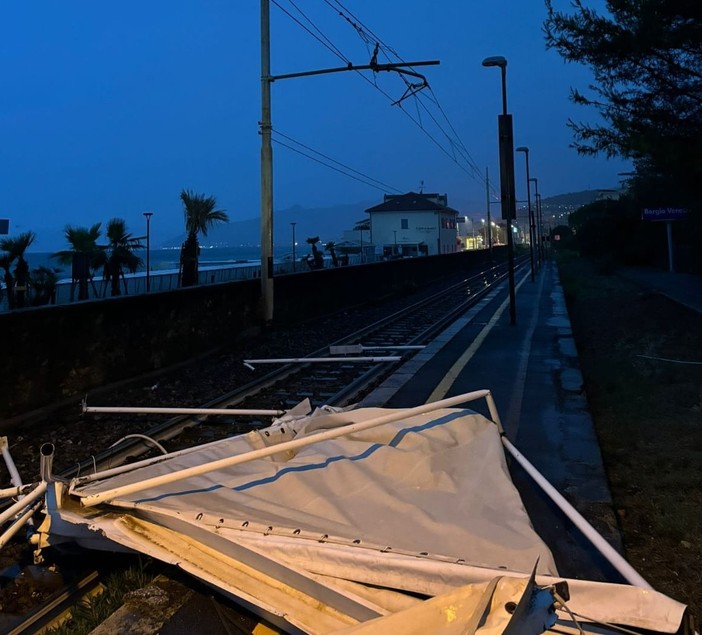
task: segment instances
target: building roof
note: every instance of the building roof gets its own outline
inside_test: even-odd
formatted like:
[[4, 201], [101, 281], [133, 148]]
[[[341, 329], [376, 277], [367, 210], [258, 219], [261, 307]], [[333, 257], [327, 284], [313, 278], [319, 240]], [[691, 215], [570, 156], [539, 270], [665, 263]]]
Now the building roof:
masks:
[[438, 200], [446, 200], [446, 197], [435, 194], [426, 194], [411, 192], [399, 195], [386, 195], [384, 202], [380, 204], [365, 210], [365, 213], [386, 212], [427, 211], [440, 211], [457, 214], [460, 212], [436, 201]]

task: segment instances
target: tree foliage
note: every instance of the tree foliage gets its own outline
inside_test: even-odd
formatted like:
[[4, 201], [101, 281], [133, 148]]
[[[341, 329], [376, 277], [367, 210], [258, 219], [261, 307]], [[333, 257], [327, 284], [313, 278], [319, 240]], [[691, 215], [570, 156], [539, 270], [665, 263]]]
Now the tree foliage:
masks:
[[[29, 231], [22, 233], [16, 237], [12, 238], [5, 238], [0, 241], [0, 249], [7, 252], [10, 262], [16, 261], [14, 272], [14, 283], [15, 287], [14, 294], [8, 286], [8, 303], [11, 308], [17, 307], [20, 308], [26, 306], [29, 281], [29, 266], [25, 258], [25, 253], [28, 248], [34, 241], [36, 237], [35, 232]], [[10, 300], [11, 295], [15, 296]]]
[[[139, 239], [128, 232], [125, 219], [113, 218], [108, 221], [106, 228], [106, 236], [109, 242], [106, 249], [103, 266], [104, 278], [109, 283], [112, 297], [121, 294], [119, 283], [121, 278], [124, 282], [124, 269], [134, 274], [142, 263], [141, 259], [134, 252], [144, 248]], [[126, 294], [127, 287], [125, 281], [124, 286]]]
[[568, 121], [574, 133], [574, 147], [582, 154], [604, 154], [611, 157], [616, 155], [632, 159], [639, 170], [674, 181], [688, 193], [695, 191], [702, 175], [702, 4], [699, 0], [606, 0], [606, 11], [600, 13], [585, 5], [585, 0], [572, 0], [569, 12], [554, 10], [553, 0], [546, 0], [547, 18], [544, 25], [547, 47], [556, 50], [566, 61], [580, 63], [591, 67], [595, 81], [587, 94], [572, 88], [571, 98], [576, 103], [595, 108], [604, 120], [601, 125]]
[[181, 281], [181, 286], [192, 286], [197, 284], [199, 272], [199, 245], [198, 234], [206, 236], [210, 227], [219, 222], [229, 222], [229, 217], [225, 211], [216, 209], [217, 204], [215, 196], [206, 196], [185, 189], [181, 191], [180, 198], [183, 204], [185, 227], [187, 236], [181, 248], [181, 268], [182, 272]]
[[71, 301], [73, 298], [75, 285], [77, 282], [79, 291], [78, 300], [85, 300], [89, 298], [88, 285], [92, 280], [95, 270], [104, 264], [104, 249], [97, 244], [101, 234], [101, 223], [97, 223], [89, 227], [76, 227], [68, 224], [64, 230], [64, 237], [71, 248], [51, 254], [60, 264], [72, 266], [72, 278]]

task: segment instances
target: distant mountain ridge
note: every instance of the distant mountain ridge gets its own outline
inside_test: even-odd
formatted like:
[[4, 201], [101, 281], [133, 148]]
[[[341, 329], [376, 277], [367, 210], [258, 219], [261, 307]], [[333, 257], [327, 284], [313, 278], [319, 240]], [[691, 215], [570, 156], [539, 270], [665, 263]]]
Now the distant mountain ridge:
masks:
[[602, 193], [612, 191], [609, 189], [595, 189], [557, 195], [547, 198], [542, 198], [542, 205], [554, 206], [571, 207], [574, 209], [591, 203], [600, 198]]
[[[364, 210], [373, 206], [378, 201], [367, 201], [351, 204], [342, 204], [321, 208], [307, 209], [299, 205], [281, 210], [276, 210], [273, 215], [273, 232], [274, 244], [292, 244], [293, 227], [290, 223], [295, 223], [295, 239], [298, 244], [304, 244], [308, 237], [319, 236], [322, 242], [336, 241], [340, 240], [344, 230], [352, 229], [357, 222], [368, 218]], [[244, 220], [218, 224], [210, 229], [207, 236], [199, 238], [201, 245], [205, 247], [249, 245], [260, 245], [260, 221], [259, 216]], [[162, 247], [179, 247], [185, 238], [184, 233], [162, 242]]]

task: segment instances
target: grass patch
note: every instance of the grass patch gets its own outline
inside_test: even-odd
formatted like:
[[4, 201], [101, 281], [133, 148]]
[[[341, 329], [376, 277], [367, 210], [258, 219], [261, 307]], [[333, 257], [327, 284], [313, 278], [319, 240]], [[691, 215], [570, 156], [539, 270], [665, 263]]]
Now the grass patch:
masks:
[[70, 617], [60, 625], [44, 631], [45, 635], [87, 635], [122, 606], [126, 594], [149, 585], [155, 578], [157, 573], [152, 571], [152, 567], [149, 560], [140, 558], [137, 564], [133, 565], [126, 569], [111, 573], [103, 583], [104, 588], [101, 593], [95, 594], [72, 608]]
[[667, 362], [657, 358], [682, 361], [702, 361], [702, 316], [658, 294], [650, 293], [606, 267], [580, 258], [568, 257], [560, 260], [559, 267], [585, 383], [586, 392], [600, 442], [616, 511], [620, 521], [629, 562], [658, 590], [688, 604], [695, 615], [702, 616], [702, 366]]

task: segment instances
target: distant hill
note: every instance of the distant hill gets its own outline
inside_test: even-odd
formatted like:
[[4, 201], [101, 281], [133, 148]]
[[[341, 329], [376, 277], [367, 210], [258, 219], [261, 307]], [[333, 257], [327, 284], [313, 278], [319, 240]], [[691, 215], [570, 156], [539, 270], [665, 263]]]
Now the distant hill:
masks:
[[[366, 219], [365, 209], [377, 204], [377, 200], [351, 204], [343, 204], [321, 208], [306, 209], [298, 205], [282, 210], [276, 210], [273, 215], [274, 244], [292, 244], [292, 227], [291, 223], [295, 223], [296, 243], [304, 243], [307, 237], [318, 236], [322, 242], [337, 241], [341, 238], [344, 230], [352, 229], [356, 222]], [[218, 246], [260, 245], [260, 218], [256, 217], [250, 219], [215, 225], [208, 233], [207, 237], [201, 237], [200, 242], [203, 247]], [[161, 243], [163, 247], [179, 247], [185, 238], [185, 234], [181, 234]]]
[[595, 189], [558, 195], [542, 199], [542, 206], [571, 208], [576, 209], [584, 205], [589, 204], [602, 197], [602, 193], [610, 191], [605, 189]]

